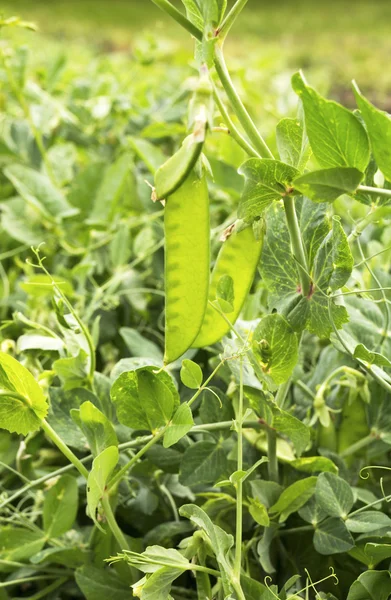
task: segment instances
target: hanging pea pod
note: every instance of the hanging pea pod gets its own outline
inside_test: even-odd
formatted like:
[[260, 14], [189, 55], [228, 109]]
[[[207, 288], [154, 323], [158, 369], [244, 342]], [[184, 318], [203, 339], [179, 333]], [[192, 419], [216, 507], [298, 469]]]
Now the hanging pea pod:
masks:
[[179, 358], [193, 343], [201, 327], [207, 303], [209, 282], [209, 200], [205, 172], [199, 173], [198, 164], [177, 190], [167, 200], [164, 219], [165, 231], [165, 269], [166, 303], [165, 350], [164, 363], [167, 364]]
[[[232, 311], [226, 313], [227, 318], [233, 325], [239, 315], [253, 281], [262, 250], [263, 244], [263, 228], [256, 239], [252, 228], [246, 228], [237, 233], [231, 230], [219, 252], [215, 266], [212, 273], [209, 291], [209, 303], [215, 302], [219, 283], [222, 277], [227, 276], [233, 279], [234, 298], [232, 305]], [[208, 304], [201, 330], [192, 346], [196, 348], [212, 345], [220, 340], [229, 330], [229, 325], [210, 303]]]

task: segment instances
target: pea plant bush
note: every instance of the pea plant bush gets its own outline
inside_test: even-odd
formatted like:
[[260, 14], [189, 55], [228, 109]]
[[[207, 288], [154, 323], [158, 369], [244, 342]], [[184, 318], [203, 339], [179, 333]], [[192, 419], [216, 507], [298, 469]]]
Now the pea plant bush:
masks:
[[[224, 58], [224, 42], [247, 0], [238, 0], [228, 12], [224, 0], [183, 0], [184, 13], [167, 0], [152, 0], [192, 36], [196, 48], [192, 67], [171, 68], [166, 82], [167, 55], [150, 39], [137, 51], [128, 80], [122, 77], [124, 64], [104, 59], [73, 73], [62, 54], [32, 78], [27, 48], [1, 45], [2, 116], [0, 145], [2, 246], [1, 251], [0, 454], [1, 458], [0, 598], [60, 598], [168, 600], [336, 600], [387, 600], [391, 595], [389, 489], [391, 422], [388, 406], [391, 388], [390, 305], [391, 120], [353, 84], [357, 108], [352, 111], [318, 93], [300, 71], [291, 77], [298, 112], [279, 121], [274, 134], [263, 138], [236, 90]], [[32, 26], [17, 19], [2, 20], [0, 26]]]

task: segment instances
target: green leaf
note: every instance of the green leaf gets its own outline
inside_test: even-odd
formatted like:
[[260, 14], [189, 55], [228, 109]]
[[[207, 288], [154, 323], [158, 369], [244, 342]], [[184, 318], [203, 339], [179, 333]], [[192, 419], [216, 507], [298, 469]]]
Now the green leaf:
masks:
[[132, 164], [131, 154], [126, 153], [121, 156], [106, 169], [95, 199], [93, 209], [88, 221], [91, 223], [98, 223], [110, 221], [114, 211], [124, 191], [125, 186]]
[[169, 567], [162, 567], [154, 572], [149, 578], [148, 576], [146, 583], [142, 586], [141, 597], [140, 595], [141, 600], [168, 600], [171, 587], [172, 582], [180, 576], [183, 572], [181, 569]]
[[82, 403], [79, 410], [73, 409], [71, 413], [72, 418], [79, 426], [86, 437], [92, 454], [95, 456], [99, 455], [103, 450], [110, 446], [118, 446], [118, 440], [113, 425], [103, 413], [89, 401]]
[[249, 507], [248, 509], [250, 514], [253, 518], [256, 523], [265, 527], [269, 527], [270, 521], [268, 514], [267, 509], [264, 504], [263, 504], [258, 500], [253, 498], [249, 498]]
[[149, 430], [153, 432], [169, 423], [175, 409], [179, 404], [178, 393], [169, 374], [164, 371], [160, 371], [155, 367], [143, 367], [132, 371], [122, 373], [114, 383], [111, 389], [111, 398], [117, 410], [118, 419], [122, 424], [135, 429]]
[[227, 461], [225, 452], [220, 444], [209, 441], [200, 441], [193, 444], [187, 448], [183, 456], [180, 469], [179, 480], [182, 485], [191, 486], [210, 483], [217, 481], [227, 468]]
[[46, 541], [45, 537], [41, 531], [35, 531], [13, 526], [0, 527], [0, 558], [9, 561], [23, 561], [37, 554], [43, 547]]
[[325, 472], [338, 473], [338, 468], [329, 458], [321, 456], [315, 456], [313, 457], [305, 457], [297, 459], [291, 462], [290, 465], [296, 469], [305, 472], [310, 473]]
[[106, 485], [118, 462], [119, 456], [118, 448], [114, 446], [106, 448], [106, 449], [94, 459], [91, 471], [90, 471], [87, 482], [87, 503], [89, 515], [99, 529], [103, 531], [103, 530], [97, 519], [98, 509], [101, 500], [106, 491]]
[[353, 83], [354, 91], [358, 107], [365, 122], [367, 129], [374, 157], [379, 168], [387, 179], [391, 182], [391, 120], [389, 115], [385, 112], [378, 109], [365, 98], [360, 91], [357, 84]]
[[40, 428], [41, 421], [46, 417], [48, 410], [48, 404], [41, 388], [30, 372], [15, 359], [6, 353], [0, 352], [0, 391], [13, 393], [22, 397], [20, 398], [4, 395], [0, 396], [0, 427], [9, 431], [25, 435]]
[[391, 367], [391, 362], [382, 354], [368, 350], [364, 344], [358, 344], [355, 348], [354, 353], [354, 357], [359, 359], [365, 362], [369, 366], [373, 364], [382, 367]]
[[296, 178], [293, 182], [294, 187], [300, 192], [308, 197], [314, 202], [334, 202], [337, 198], [343, 194], [351, 194], [356, 191], [363, 178], [363, 173], [354, 168], [346, 167], [333, 167], [335, 168], [323, 169], [307, 173]]
[[110, 598], [110, 600], [131, 600], [132, 595], [128, 584], [123, 583], [114, 570], [108, 567], [100, 569], [91, 565], [86, 565], [76, 570], [75, 575], [76, 582], [82, 592], [87, 600], [102, 600], [102, 598]]
[[[391, 523], [391, 520], [389, 516], [379, 511], [373, 510], [368, 510], [363, 512], [353, 515], [346, 520], [345, 523], [349, 531], [356, 533], [370, 533], [376, 530], [385, 527], [390, 527]], [[391, 544], [388, 548], [391, 549]]]
[[351, 586], [346, 600], [388, 600], [391, 593], [391, 575], [389, 571], [366, 571], [360, 575], [356, 581]]
[[223, 313], [231, 313], [234, 309], [234, 303], [235, 299], [234, 290], [234, 282], [232, 277], [228, 275], [223, 275], [217, 283], [216, 296], [219, 306]]
[[303, 124], [299, 119], [287, 118], [283, 118], [277, 125], [276, 131], [278, 152], [282, 161], [287, 164], [294, 167], [302, 172], [306, 166], [311, 154], [311, 149], [309, 145], [307, 136]]
[[47, 216], [59, 218], [68, 217], [76, 215], [79, 211], [75, 208], [69, 205], [63, 194], [51, 181], [48, 176], [25, 166], [15, 164], [7, 167], [3, 171], [5, 176], [11, 181], [18, 193], [28, 204], [38, 208], [40, 212]]
[[166, 157], [160, 148], [157, 146], [144, 139], [135, 137], [129, 137], [128, 139], [131, 146], [135, 152], [138, 157], [143, 161], [148, 170], [153, 174], [166, 159]]
[[[297, 455], [300, 456], [306, 449], [310, 442], [310, 428], [301, 421], [289, 413], [276, 406], [273, 406], [273, 427], [276, 431], [285, 435], [291, 440], [295, 448]], [[300, 460], [304, 461], [307, 459], [302, 459]], [[299, 461], [293, 461], [297, 463]]]
[[285, 318], [278, 314], [274, 314], [263, 317], [253, 333], [253, 349], [262, 366], [263, 371], [277, 384], [283, 383], [289, 379], [298, 360], [298, 345], [297, 336]]
[[312, 524], [314, 528], [315, 527], [328, 516], [319, 505], [316, 501], [315, 497], [313, 495], [308, 502], [298, 511], [299, 516], [305, 521]]
[[86, 385], [86, 381], [88, 377], [90, 358], [86, 352], [80, 347], [78, 354], [75, 356], [59, 359], [53, 362], [53, 370], [62, 382], [64, 391], [71, 390], [78, 387], [83, 387]]
[[187, 387], [191, 389], [197, 389], [201, 386], [203, 378], [202, 370], [198, 364], [188, 359], [184, 359], [182, 362], [182, 365], [180, 373], [180, 377], [183, 384]]
[[368, 137], [363, 126], [357, 117], [350, 111], [338, 103], [324, 99], [312, 88], [307, 85], [301, 73], [296, 73], [291, 80], [293, 88], [303, 102], [305, 118], [305, 126], [314, 156], [322, 168], [345, 167], [351, 167], [364, 172], [368, 164], [370, 156]]
[[266, 159], [250, 158], [240, 166], [239, 173], [245, 177], [245, 185], [238, 209], [238, 218], [250, 221], [257, 217], [261, 216], [265, 210], [276, 200], [281, 199], [287, 192], [287, 188], [291, 188], [293, 179], [300, 174], [298, 170], [291, 166], [276, 160]]
[[196, 0], [181, 0], [186, 9], [187, 18], [202, 31], [204, 26], [203, 22], [203, 18], [197, 3]]
[[311, 498], [314, 493], [317, 480], [317, 477], [309, 477], [295, 482], [286, 488], [281, 494], [277, 502], [269, 510], [270, 514], [275, 515], [279, 515], [279, 522], [282, 523], [289, 517], [289, 515], [297, 511]]
[[[218, 423], [232, 420], [234, 417], [234, 413], [231, 400], [218, 388], [213, 387], [203, 390], [201, 397], [201, 405], [199, 411], [199, 415], [203, 424]], [[231, 433], [228, 429], [221, 429], [210, 433], [218, 438], [223, 437], [230, 437]]]
[[316, 487], [316, 501], [327, 514], [332, 517], [340, 517], [345, 519], [350, 511], [354, 503], [354, 496], [350, 486], [346, 481], [334, 474], [327, 472], [319, 475]]
[[241, 577], [241, 586], [245, 596], [246, 600], [270, 600], [262, 595], [269, 590], [261, 583], [247, 576], [242, 574]]
[[137, 330], [127, 327], [121, 327], [119, 332], [132, 356], [150, 358], [154, 360], [159, 364], [163, 362], [163, 353], [159, 347], [154, 343], [140, 334]]
[[345, 524], [340, 518], [330, 518], [323, 521], [318, 525], [314, 535], [314, 546], [317, 552], [323, 555], [329, 555], [341, 553], [349, 551], [354, 545], [354, 541]]
[[80, 451], [84, 451], [87, 447], [87, 441], [84, 435], [79, 428], [75, 427], [71, 415], [72, 409], [79, 409], [82, 403], [86, 401], [93, 401], [97, 398], [86, 389], [78, 388], [68, 391], [53, 387], [49, 389], [50, 405], [47, 420], [64, 442], [68, 445]]
[[57, 482], [45, 495], [43, 511], [43, 523], [44, 529], [49, 538], [54, 538], [61, 536], [71, 528], [76, 518], [78, 509], [78, 488], [76, 479], [69, 475], [63, 475]]
[[187, 403], [182, 403], [174, 414], [171, 424], [164, 434], [163, 445], [166, 449], [175, 444], [190, 431], [194, 424], [192, 413], [191, 409]]

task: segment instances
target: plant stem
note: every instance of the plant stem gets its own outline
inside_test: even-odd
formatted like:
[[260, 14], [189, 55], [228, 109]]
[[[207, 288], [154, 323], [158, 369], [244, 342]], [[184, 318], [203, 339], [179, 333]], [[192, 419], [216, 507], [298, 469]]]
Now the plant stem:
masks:
[[194, 25], [177, 9], [167, 0], [152, 0], [152, 2], [162, 10], [168, 14], [178, 23], [190, 33], [194, 37], [201, 42], [204, 34]]
[[280, 408], [283, 408], [289, 390], [291, 385], [291, 379], [290, 377], [287, 381], [279, 386], [277, 392], [275, 396], [275, 401], [276, 405]]
[[369, 195], [373, 195], [377, 197], [379, 196], [391, 198], [391, 189], [387, 189], [368, 186], [363, 185], [359, 185], [357, 189], [357, 191], [358, 191], [369, 194]]
[[[361, 235], [365, 228], [373, 222], [382, 218], [390, 214], [391, 210], [391, 206], [381, 206], [371, 210], [368, 215], [359, 221], [348, 237], [348, 242], [352, 242], [353, 240], [357, 238]], [[391, 197], [391, 190], [387, 190], [390, 194]]]
[[88, 477], [88, 471], [82, 463], [70, 449], [63, 441], [45, 419], [41, 421], [41, 427], [46, 434], [51, 440], [74, 466], [85, 479], [89, 478]]
[[[236, 484], [236, 529], [235, 550], [234, 573], [235, 579], [240, 582], [241, 564], [242, 540], [242, 516], [243, 494], [243, 483], [241, 479]], [[243, 468], [243, 387], [243, 361], [241, 357], [240, 362], [239, 400], [237, 420], [237, 470], [242, 472]]]
[[275, 430], [271, 428], [267, 428], [267, 439], [268, 447], [267, 445], [268, 463], [268, 470], [269, 480], [273, 481], [278, 483], [279, 477], [278, 470], [277, 447], [277, 435]]
[[370, 434], [359, 440], [351, 445], [340, 452], [340, 456], [344, 458], [353, 454], [354, 454], [369, 445], [375, 441], [376, 441], [376, 436], [372, 434]]
[[274, 158], [271, 151], [258, 131], [235, 89], [225, 62], [222, 49], [219, 45], [216, 45], [215, 50], [215, 65], [217, 73], [228, 97], [231, 103], [235, 113], [254, 147], [260, 156], [265, 156], [269, 158]]
[[107, 486], [109, 490], [117, 484], [131, 467], [138, 462], [139, 459], [155, 444], [161, 439], [167, 429], [169, 425], [167, 425], [163, 428], [150, 439], [150, 441], [143, 446], [138, 453], [137, 453], [131, 458], [129, 462], [124, 465], [113, 477]]
[[306, 253], [304, 247], [300, 229], [295, 208], [294, 199], [292, 196], [285, 196], [283, 200], [284, 204], [287, 225], [289, 232], [292, 250], [294, 256], [298, 264], [302, 295], [306, 297], [309, 295], [311, 287], [311, 280], [308, 273], [308, 266]]
[[39, 591], [35, 594], [31, 596], [29, 596], [29, 600], [40, 600], [54, 591], [66, 582], [68, 578], [66, 577], [61, 577], [49, 585]]
[[118, 525], [111, 507], [110, 503], [109, 498], [106, 491], [102, 498], [102, 504], [104, 511], [105, 516], [110, 529], [114, 536], [121, 550], [130, 550], [129, 546], [121, 530]]
[[190, 399], [187, 403], [189, 407], [193, 404], [193, 403], [198, 397], [206, 388], [210, 382], [224, 363], [226, 359], [223, 359], [216, 367], [211, 374], [200, 387]]
[[217, 32], [219, 38], [223, 41], [227, 35], [232, 26], [243, 9], [247, 3], [248, 0], [237, 0], [233, 7], [231, 9], [226, 16], [223, 21]]

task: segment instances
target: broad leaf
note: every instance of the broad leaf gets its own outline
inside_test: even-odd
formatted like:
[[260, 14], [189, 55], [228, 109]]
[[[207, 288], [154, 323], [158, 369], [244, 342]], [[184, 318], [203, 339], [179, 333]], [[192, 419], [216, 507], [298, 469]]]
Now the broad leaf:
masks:
[[389, 571], [366, 571], [359, 576], [357, 580], [351, 586], [346, 600], [388, 600], [391, 593], [391, 575]]
[[299, 510], [311, 497], [314, 493], [317, 479], [317, 477], [309, 477], [295, 482], [289, 486], [283, 491], [278, 500], [270, 509], [270, 514], [279, 515], [279, 522], [282, 523], [289, 517], [289, 515]]
[[306, 129], [314, 156], [322, 168], [343, 167], [352, 167], [363, 173], [367, 166], [370, 156], [368, 137], [363, 126], [357, 117], [350, 111], [338, 103], [324, 99], [314, 89], [307, 85], [301, 73], [296, 73], [291, 80], [293, 88], [303, 102]]
[[192, 413], [191, 409], [187, 403], [182, 403], [176, 411], [169, 426], [164, 435], [163, 444], [165, 448], [168, 448], [176, 443], [184, 436], [188, 433], [194, 424]]
[[86, 565], [76, 570], [75, 576], [76, 582], [87, 600], [102, 600], [102, 598], [110, 598], [110, 600], [131, 600], [132, 596], [129, 586], [121, 581], [116, 573], [108, 567], [100, 569], [92, 565]]
[[96, 456], [109, 446], [118, 446], [118, 440], [113, 425], [103, 413], [91, 402], [87, 401], [82, 404], [79, 410], [72, 409], [71, 414], [73, 419], [79, 426], [86, 437], [92, 454]]
[[[9, 431], [25, 435], [38, 429], [48, 410], [48, 405], [42, 390], [30, 372], [15, 359], [6, 353], [0, 352], [0, 390], [4, 395], [0, 395], [0, 427]], [[7, 392], [16, 396], [6, 396]], [[19, 400], [18, 395], [22, 397]]]
[[315, 171], [302, 175], [296, 178], [293, 183], [294, 187], [300, 192], [311, 199], [314, 202], [334, 202], [337, 198], [343, 194], [353, 194], [363, 179], [363, 173], [354, 168], [344, 167], [336, 167], [331, 168]]
[[38, 531], [12, 526], [5, 526], [0, 528], [0, 558], [9, 561], [23, 561], [37, 554], [43, 547], [46, 541], [45, 536], [42, 531]]
[[280, 384], [284, 382], [290, 377], [298, 359], [298, 345], [297, 336], [285, 318], [278, 314], [274, 314], [263, 317], [253, 333], [253, 349], [261, 364], [263, 370], [276, 384]]
[[354, 503], [354, 497], [350, 486], [346, 481], [334, 474], [327, 472], [319, 475], [316, 487], [316, 501], [329, 516], [336, 517], [346, 518]]
[[[345, 523], [349, 531], [356, 533], [369, 533], [373, 532], [377, 529], [380, 529], [384, 527], [390, 527], [391, 523], [391, 520], [389, 516], [379, 511], [371, 510], [366, 510], [366, 511], [358, 513], [347, 519]], [[390, 545], [388, 549], [391, 549]]]
[[[291, 440], [295, 448], [297, 455], [300, 456], [306, 449], [310, 442], [310, 428], [294, 416], [276, 406], [273, 406], [273, 419], [272, 426], [276, 431], [285, 435]], [[297, 464], [301, 460], [306, 462], [306, 459], [298, 459]]]
[[125, 184], [132, 165], [132, 160], [129, 153], [126, 153], [121, 156], [106, 169], [104, 176], [96, 196], [92, 213], [88, 220], [91, 222], [105, 222], [111, 218], [124, 190]]
[[78, 509], [78, 488], [76, 479], [68, 475], [63, 475], [57, 482], [45, 495], [43, 511], [43, 523], [44, 529], [49, 538], [54, 538], [61, 536], [71, 528], [76, 518]]
[[349, 551], [354, 545], [354, 541], [345, 524], [340, 518], [330, 518], [323, 521], [318, 525], [314, 535], [314, 546], [317, 552], [323, 555], [329, 555], [341, 553]]
[[311, 155], [311, 149], [309, 145], [307, 136], [302, 121], [298, 119], [284, 118], [278, 124], [276, 129], [277, 141], [277, 145], [280, 157], [283, 162], [298, 169], [301, 173], [304, 169]]
[[182, 459], [179, 477], [180, 482], [184, 485], [190, 486], [216, 482], [227, 469], [227, 461], [225, 452], [220, 444], [209, 441], [199, 441], [188, 447], [184, 454]]

